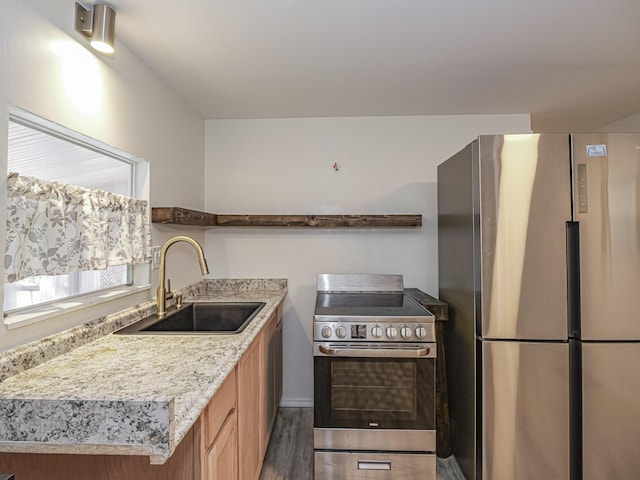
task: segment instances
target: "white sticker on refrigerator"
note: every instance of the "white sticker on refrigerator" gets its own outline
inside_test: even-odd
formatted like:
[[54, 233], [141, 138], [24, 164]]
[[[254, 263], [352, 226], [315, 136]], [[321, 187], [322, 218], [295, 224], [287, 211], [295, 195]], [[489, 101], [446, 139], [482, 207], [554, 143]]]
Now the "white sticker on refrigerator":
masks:
[[600, 144], [596, 145], [587, 145], [586, 148], [586, 152], [588, 157], [608, 156], [607, 155], [607, 148], [606, 144]]

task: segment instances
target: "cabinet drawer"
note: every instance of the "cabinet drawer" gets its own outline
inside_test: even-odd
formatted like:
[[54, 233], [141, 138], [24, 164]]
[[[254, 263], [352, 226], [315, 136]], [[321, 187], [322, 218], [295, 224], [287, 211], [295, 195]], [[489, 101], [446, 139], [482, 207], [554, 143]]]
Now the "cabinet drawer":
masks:
[[213, 442], [229, 414], [235, 410], [236, 406], [236, 369], [234, 369], [220, 387], [206, 408], [204, 419], [204, 428], [205, 448], [208, 448]]
[[381, 453], [355, 452], [328, 452], [316, 451], [314, 455], [314, 479], [319, 480], [347, 479], [352, 480], [385, 480], [392, 479], [396, 480], [436, 479], [436, 454], [406, 454], [391, 452], [385, 454]]

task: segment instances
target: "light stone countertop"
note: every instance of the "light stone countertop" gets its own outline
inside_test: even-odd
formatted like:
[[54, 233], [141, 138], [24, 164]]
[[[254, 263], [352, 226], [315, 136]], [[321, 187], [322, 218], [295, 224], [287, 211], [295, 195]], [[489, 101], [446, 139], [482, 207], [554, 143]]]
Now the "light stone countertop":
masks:
[[[74, 348], [42, 363], [10, 376], [0, 383], [0, 451], [32, 453], [72, 453], [142, 455], [149, 456], [152, 463], [164, 463], [200, 415], [214, 394], [286, 295], [286, 279], [268, 280], [206, 280], [184, 291], [186, 301], [256, 301], [267, 303], [242, 333], [235, 335], [116, 335], [109, 333], [92, 340], [92, 334], [82, 330], [75, 335], [66, 334], [65, 342]], [[155, 311], [153, 302], [146, 302], [136, 308], [92, 322], [89, 328], [114, 331]], [[11, 359], [11, 366], [26, 363], [22, 350], [19, 356], [6, 355], [3, 360]], [[88, 339], [86, 344], [77, 346], [83, 336]]]

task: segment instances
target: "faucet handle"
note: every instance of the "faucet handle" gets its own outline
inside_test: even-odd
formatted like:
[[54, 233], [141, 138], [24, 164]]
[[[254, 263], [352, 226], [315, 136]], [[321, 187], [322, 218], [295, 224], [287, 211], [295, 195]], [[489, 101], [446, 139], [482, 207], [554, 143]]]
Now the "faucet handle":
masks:
[[167, 279], [167, 287], [165, 297], [166, 299], [170, 299], [173, 298], [174, 295], [172, 291], [171, 290], [171, 286], [170, 279]]

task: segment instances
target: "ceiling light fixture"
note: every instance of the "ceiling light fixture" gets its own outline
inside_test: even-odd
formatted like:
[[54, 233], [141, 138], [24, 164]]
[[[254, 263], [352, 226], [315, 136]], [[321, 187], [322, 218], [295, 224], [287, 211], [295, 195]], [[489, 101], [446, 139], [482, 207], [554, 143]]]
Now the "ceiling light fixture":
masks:
[[114, 52], [115, 37], [115, 20], [116, 12], [110, 7], [105, 4], [94, 4], [92, 12], [76, 1], [75, 6], [75, 29], [89, 39], [91, 47], [102, 53], [111, 54]]

